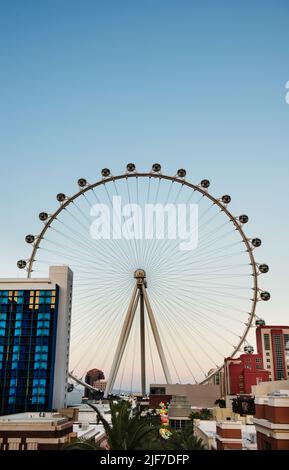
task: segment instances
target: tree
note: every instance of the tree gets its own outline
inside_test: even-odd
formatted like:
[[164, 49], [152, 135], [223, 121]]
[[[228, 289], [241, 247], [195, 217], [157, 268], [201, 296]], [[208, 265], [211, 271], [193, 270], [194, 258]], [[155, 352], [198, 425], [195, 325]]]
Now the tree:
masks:
[[105, 419], [96, 406], [89, 404], [95, 411], [100, 421], [103, 425], [106, 433], [108, 445], [111, 450], [129, 450], [146, 449], [149, 437], [154, 431], [154, 427], [149, 425], [145, 420], [141, 419], [139, 411], [133, 415], [131, 408], [130, 403], [126, 401], [121, 401], [117, 403], [110, 402], [111, 418], [111, 424]]
[[179, 431], [175, 431], [171, 439], [171, 449], [176, 450], [206, 450], [206, 448], [202, 440], [198, 438], [193, 434], [191, 426], [186, 426], [183, 430]]
[[192, 412], [190, 416], [190, 418], [193, 422], [194, 419], [206, 420], [210, 420], [212, 418], [212, 414], [210, 410], [208, 409], [203, 409], [198, 412]]
[[63, 446], [62, 450], [82, 450], [91, 451], [100, 450], [101, 448], [98, 443], [97, 443], [92, 439], [88, 439], [82, 438], [80, 437], [67, 444]]
[[219, 405], [220, 408], [224, 408], [226, 407], [226, 403], [224, 399], [217, 399], [215, 402], [216, 405]]

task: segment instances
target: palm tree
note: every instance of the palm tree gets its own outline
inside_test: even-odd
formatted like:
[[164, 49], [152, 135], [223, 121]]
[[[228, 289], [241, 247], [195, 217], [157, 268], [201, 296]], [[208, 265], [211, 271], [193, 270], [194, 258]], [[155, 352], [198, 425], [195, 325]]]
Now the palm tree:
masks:
[[193, 434], [192, 429], [190, 426], [189, 426], [180, 431], [175, 431], [171, 439], [171, 449], [178, 450], [206, 450], [206, 448], [202, 440], [198, 438]]
[[82, 437], [80, 437], [67, 444], [65, 444], [62, 448], [62, 450], [84, 450], [89, 451], [94, 450], [100, 450], [101, 448], [98, 443], [91, 439], [86, 439]]
[[108, 445], [110, 450], [129, 450], [146, 449], [149, 436], [155, 431], [154, 427], [149, 425], [145, 420], [141, 419], [139, 411], [133, 415], [129, 402], [125, 401], [121, 401], [117, 403], [110, 402], [111, 418], [111, 424], [105, 419], [96, 406], [90, 403], [89, 406], [94, 409], [100, 421], [103, 425], [106, 433]]

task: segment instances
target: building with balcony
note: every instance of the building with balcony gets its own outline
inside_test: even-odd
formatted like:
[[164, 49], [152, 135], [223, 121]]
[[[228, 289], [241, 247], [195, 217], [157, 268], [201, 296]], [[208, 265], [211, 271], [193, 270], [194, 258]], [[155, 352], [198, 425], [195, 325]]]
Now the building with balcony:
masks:
[[253, 420], [256, 428], [258, 450], [289, 450], [289, 387], [286, 389], [273, 392], [268, 395], [259, 395], [255, 396], [255, 415]]

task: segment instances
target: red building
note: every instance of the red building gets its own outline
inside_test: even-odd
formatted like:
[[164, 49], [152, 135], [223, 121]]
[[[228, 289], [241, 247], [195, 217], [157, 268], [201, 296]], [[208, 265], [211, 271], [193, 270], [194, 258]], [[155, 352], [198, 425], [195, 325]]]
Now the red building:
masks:
[[279, 395], [275, 391], [275, 394], [269, 395], [267, 397], [261, 396], [255, 396], [255, 409], [254, 424], [256, 429], [257, 443], [258, 450], [289, 450], [289, 399], [288, 390], [284, 391], [279, 391]]
[[261, 354], [243, 354], [238, 358], [230, 358], [232, 357], [225, 358], [224, 371], [224, 377], [225, 393], [226, 395], [249, 394], [251, 393], [251, 387], [261, 382], [270, 380], [268, 371], [263, 369], [263, 362]]
[[289, 378], [289, 326], [276, 326], [262, 325], [257, 327], [256, 332], [257, 351], [262, 357], [265, 369], [267, 369], [269, 373], [269, 380], [285, 380]]

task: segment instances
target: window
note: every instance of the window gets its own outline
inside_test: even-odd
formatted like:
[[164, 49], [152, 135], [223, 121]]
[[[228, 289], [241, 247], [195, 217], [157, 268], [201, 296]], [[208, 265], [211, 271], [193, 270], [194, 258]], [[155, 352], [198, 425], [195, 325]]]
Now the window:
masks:
[[[38, 318], [40, 320], [50, 320], [50, 313], [39, 313]], [[49, 325], [49, 322], [48, 323]]]
[[264, 341], [264, 346], [265, 350], [269, 350], [271, 349], [270, 346], [270, 336], [269, 334], [265, 334], [263, 335]]
[[35, 396], [33, 397], [32, 398], [32, 404], [44, 404], [45, 402], [45, 397], [41, 397]]
[[165, 387], [151, 387], [150, 392], [150, 394], [155, 395], [165, 395]]
[[48, 352], [48, 346], [46, 345], [36, 345], [35, 350], [35, 352]]
[[46, 384], [46, 379], [34, 379], [33, 382], [33, 386], [45, 386]]
[[49, 336], [49, 329], [37, 329], [36, 335], [39, 336]]
[[43, 354], [36, 353], [38, 354], [35, 354], [35, 361], [44, 360], [42, 361], [47, 361], [48, 357], [49, 356], [45, 353], [41, 353]]
[[282, 345], [281, 334], [276, 334], [276, 332], [273, 336], [273, 342], [275, 353], [275, 360], [276, 376], [277, 380], [281, 380], [285, 378], [285, 373], [283, 361], [283, 350]]
[[34, 369], [47, 369], [47, 363], [45, 362], [35, 362], [34, 365]]
[[272, 450], [272, 447], [270, 442], [263, 440], [262, 441], [262, 450]]
[[188, 422], [189, 421], [183, 420], [170, 420], [170, 423], [173, 429], [174, 428], [175, 430], [179, 430], [183, 429]]

